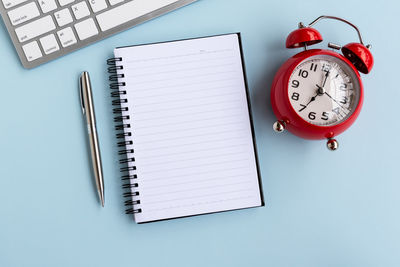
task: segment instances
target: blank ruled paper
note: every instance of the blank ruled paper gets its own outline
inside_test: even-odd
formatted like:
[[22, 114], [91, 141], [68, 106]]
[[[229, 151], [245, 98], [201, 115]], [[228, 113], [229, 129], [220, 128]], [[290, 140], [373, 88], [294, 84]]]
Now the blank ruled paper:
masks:
[[141, 192], [134, 200], [140, 199], [140, 204], [135, 206], [143, 211], [134, 215], [137, 223], [201, 214], [237, 209], [261, 206], [262, 200], [254, 145], [238, 34], [231, 34], [205, 38], [129, 47], [114, 49], [115, 57], [122, 57], [123, 70], [119, 71], [125, 75], [119, 82], [125, 82], [126, 86], [119, 89], [127, 92], [128, 104], [122, 104], [130, 109], [122, 115], [129, 115], [130, 119], [123, 122], [132, 126], [125, 131], [132, 133], [133, 146], [134, 152], [135, 162], [131, 164], [136, 166], [137, 179], [131, 182], [139, 185], [132, 190]]

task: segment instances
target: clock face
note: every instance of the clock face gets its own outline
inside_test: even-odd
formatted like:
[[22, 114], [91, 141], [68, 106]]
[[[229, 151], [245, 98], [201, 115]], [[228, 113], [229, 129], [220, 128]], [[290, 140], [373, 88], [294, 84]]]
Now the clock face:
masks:
[[289, 80], [288, 96], [292, 106], [299, 116], [306, 121], [312, 124], [320, 126], [332, 126], [344, 121], [353, 113], [359, 103], [360, 93], [360, 85], [356, 74], [353, 69], [340, 59], [329, 55], [317, 55], [308, 58], [300, 63], [294, 70]]

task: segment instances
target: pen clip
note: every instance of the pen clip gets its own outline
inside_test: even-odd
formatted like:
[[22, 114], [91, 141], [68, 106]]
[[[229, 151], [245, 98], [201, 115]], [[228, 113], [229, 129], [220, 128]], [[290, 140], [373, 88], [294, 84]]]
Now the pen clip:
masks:
[[84, 73], [83, 71], [79, 79], [79, 85], [80, 101], [83, 115], [84, 113], [85, 115], [85, 108], [83, 96], [83, 88], [87, 86], [85, 77], [87, 73], [86, 70]]

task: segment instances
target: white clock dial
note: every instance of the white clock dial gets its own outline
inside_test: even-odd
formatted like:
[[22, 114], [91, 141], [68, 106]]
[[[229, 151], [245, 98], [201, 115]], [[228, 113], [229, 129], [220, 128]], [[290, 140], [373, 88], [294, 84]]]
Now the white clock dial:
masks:
[[347, 119], [353, 113], [359, 102], [360, 94], [360, 85], [356, 74], [353, 69], [340, 59], [329, 55], [316, 55], [308, 58], [300, 63], [294, 70], [289, 80], [288, 89], [288, 96], [292, 106], [299, 116], [309, 123], [320, 126], [330, 126], [335, 125]]

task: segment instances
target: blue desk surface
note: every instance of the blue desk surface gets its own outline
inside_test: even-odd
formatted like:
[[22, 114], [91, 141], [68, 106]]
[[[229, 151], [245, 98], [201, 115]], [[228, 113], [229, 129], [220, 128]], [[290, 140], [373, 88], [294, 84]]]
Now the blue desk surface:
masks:
[[[398, 102], [400, 98], [398, 12], [400, 5], [397, 1], [326, 1], [202, 0], [197, 3], [144, 24], [35, 69], [27, 71], [21, 67], [4, 27], [0, 26], [0, 89], [0, 266], [228, 266], [400, 266], [400, 216], [399, 133]], [[119, 46], [217, 34], [238, 31], [242, 33], [245, 58], [253, 108], [266, 207], [141, 225], [136, 225], [129, 216], [124, 215], [121, 182], [119, 176], [105, 60], [112, 56], [112, 48]], [[306, 141], [287, 133], [278, 136], [271, 129], [274, 118], [269, 101], [269, 86], [278, 67], [289, 57], [301, 50], [286, 50], [284, 44], [287, 34], [295, 28], [300, 20], [308, 23], [321, 14], [341, 16], [350, 20], [360, 27], [367, 43], [372, 43], [376, 63], [370, 75], [362, 75], [365, 87], [365, 101], [361, 115], [353, 127], [339, 137], [340, 151], [328, 152], [324, 142]], [[77, 78], [82, 70], [88, 70], [92, 77], [106, 187], [106, 208], [100, 208], [94, 188], [88, 156], [86, 136], [78, 97]], [[358, 39], [352, 28], [333, 21], [323, 21], [317, 26], [327, 41], [344, 44]]]

